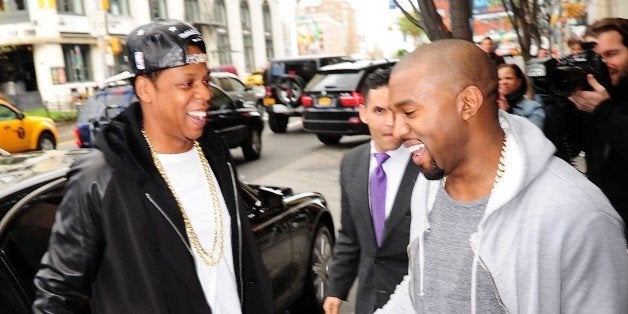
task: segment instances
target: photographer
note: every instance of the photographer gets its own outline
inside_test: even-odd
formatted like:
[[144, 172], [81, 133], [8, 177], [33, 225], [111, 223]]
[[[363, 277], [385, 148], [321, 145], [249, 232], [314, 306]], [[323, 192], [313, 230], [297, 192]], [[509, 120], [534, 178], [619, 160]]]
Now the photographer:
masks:
[[589, 26], [585, 34], [586, 41], [592, 41], [596, 43], [593, 50], [603, 58], [608, 69], [611, 86], [608, 90], [599, 83], [591, 73], [587, 75], [588, 82], [594, 90], [581, 90], [572, 94], [568, 99], [575, 104], [578, 110], [587, 113], [586, 129], [583, 140], [584, 149], [586, 153], [587, 177], [602, 190], [625, 221], [628, 216], [628, 194], [625, 189], [628, 184], [628, 35], [628, 19], [620, 18], [605, 18]]

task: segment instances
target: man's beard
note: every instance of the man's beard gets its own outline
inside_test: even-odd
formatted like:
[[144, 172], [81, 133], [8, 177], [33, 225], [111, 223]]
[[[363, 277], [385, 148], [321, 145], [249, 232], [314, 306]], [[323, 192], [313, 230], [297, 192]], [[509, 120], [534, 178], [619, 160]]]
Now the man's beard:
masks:
[[442, 179], [445, 175], [445, 174], [444, 170], [438, 167], [434, 159], [430, 157], [430, 165], [428, 169], [423, 168], [422, 166], [420, 167], [423, 174], [426, 179], [431, 180], [438, 180]]

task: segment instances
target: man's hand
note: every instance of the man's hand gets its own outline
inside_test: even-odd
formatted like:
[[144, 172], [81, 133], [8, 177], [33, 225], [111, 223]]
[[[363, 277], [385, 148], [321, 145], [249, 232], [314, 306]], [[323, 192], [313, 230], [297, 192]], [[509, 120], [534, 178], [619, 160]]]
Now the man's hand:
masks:
[[610, 96], [606, 89], [598, 82], [592, 74], [587, 74], [587, 78], [588, 82], [594, 90], [592, 91], [577, 91], [567, 98], [576, 105], [579, 110], [591, 113], [595, 111], [603, 101], [610, 98]]
[[342, 301], [341, 299], [334, 297], [326, 297], [323, 304], [323, 308], [325, 312], [325, 314], [338, 314], [339, 312]]

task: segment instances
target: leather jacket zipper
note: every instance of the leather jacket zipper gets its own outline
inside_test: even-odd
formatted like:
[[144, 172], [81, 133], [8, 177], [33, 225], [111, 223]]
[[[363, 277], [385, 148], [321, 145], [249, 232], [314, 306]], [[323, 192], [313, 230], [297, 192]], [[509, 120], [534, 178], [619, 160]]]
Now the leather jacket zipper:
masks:
[[163, 210], [151, 196], [150, 194], [146, 193], [145, 194], [145, 195], [149, 201], [153, 204], [164, 217], [176, 232], [180, 239], [183, 243], [193, 258], [194, 258], [194, 254], [191, 248], [187, 242], [186, 239], [168, 216], [167, 216]]
[[230, 171], [233, 190], [234, 191], [235, 211], [237, 225], [238, 231], [238, 251], [239, 253], [238, 258], [239, 276], [238, 280], [240, 285], [240, 293], [241, 297], [240, 300], [241, 308], [243, 305], [244, 296], [243, 271], [243, 263], [242, 250], [243, 252], [242, 243], [242, 236], [241, 217], [239, 211], [238, 191], [235, 178], [235, 174], [232, 167], [231, 163], [227, 162]]

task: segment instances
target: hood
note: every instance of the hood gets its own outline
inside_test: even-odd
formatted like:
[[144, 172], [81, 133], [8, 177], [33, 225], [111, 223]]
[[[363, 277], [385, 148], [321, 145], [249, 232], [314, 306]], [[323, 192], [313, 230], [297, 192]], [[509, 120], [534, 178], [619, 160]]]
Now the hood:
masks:
[[141, 108], [138, 102], [135, 102], [115, 118], [104, 128], [97, 135], [95, 141], [95, 146], [102, 151], [107, 162], [120, 168], [129, 170], [129, 174], [134, 174], [140, 176], [151, 176], [145, 171], [154, 167], [154, 166], [148, 145], [141, 133], [142, 125], [142, 115]]
[[499, 114], [500, 124], [506, 135], [507, 144], [504, 154], [504, 161], [505, 169], [501, 180], [496, 184], [490, 198], [487, 206], [486, 215], [505, 204], [511, 200], [543, 171], [547, 168], [554, 155], [555, 147], [544, 135], [541, 129], [525, 118], [515, 115], [509, 114], [500, 109]]
[[25, 118], [23, 119], [36, 122], [46, 123], [50, 124], [55, 125], [55, 121], [50, 118], [44, 117], [39, 116], [25, 115]]

